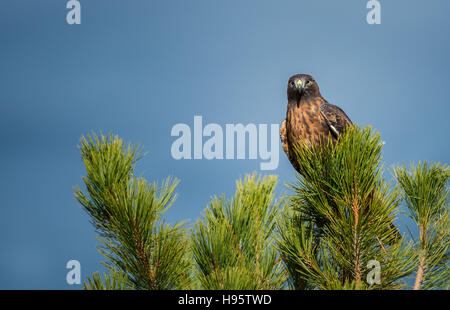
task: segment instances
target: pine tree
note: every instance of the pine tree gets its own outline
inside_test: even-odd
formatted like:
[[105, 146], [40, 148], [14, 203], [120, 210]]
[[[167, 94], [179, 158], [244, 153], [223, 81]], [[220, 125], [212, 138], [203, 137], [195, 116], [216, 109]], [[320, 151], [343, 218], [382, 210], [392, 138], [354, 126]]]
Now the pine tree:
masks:
[[80, 152], [88, 175], [83, 178], [86, 189], [86, 194], [79, 188], [75, 188], [75, 198], [90, 215], [94, 226], [99, 234], [101, 243], [99, 250], [107, 260], [104, 264], [109, 271], [102, 282], [100, 275], [95, 273], [84, 288], [98, 289], [105, 288], [168, 289], [189, 288], [191, 281], [191, 265], [188, 259], [188, 244], [186, 229], [183, 224], [172, 226], [165, 223], [161, 217], [177, 198], [174, 192], [178, 180], [166, 179], [160, 187], [155, 183], [150, 185], [145, 179], [134, 176], [134, 169], [137, 161], [141, 156], [141, 149], [137, 146], [125, 145], [117, 136], [99, 137], [94, 134], [81, 138]]
[[450, 265], [449, 260], [450, 232], [449, 212], [450, 208], [448, 203], [449, 197], [449, 191], [447, 186], [450, 176], [450, 169], [445, 165], [441, 165], [437, 163], [429, 163], [425, 161], [417, 166], [411, 166], [410, 171], [404, 166], [395, 170], [395, 176], [403, 192], [406, 204], [408, 208], [409, 212], [408, 216], [417, 224], [419, 232], [419, 238], [417, 242], [418, 251], [417, 270], [413, 288], [416, 290], [422, 289], [441, 288], [449, 289], [450, 285]]
[[224, 196], [214, 197], [205, 211], [201, 220], [196, 223], [193, 230], [192, 245], [198, 280], [202, 289], [243, 289], [247, 290], [276, 289], [282, 288], [286, 280], [281, 261], [274, 245], [274, 232], [276, 223], [281, 213], [281, 201], [274, 201], [274, 192], [277, 181], [275, 176], [260, 177], [247, 175], [244, 179], [237, 182], [237, 188], [234, 196], [228, 202]]
[[[75, 188], [75, 198], [90, 216], [100, 240], [99, 250], [106, 259], [103, 277], [97, 272], [87, 279], [83, 288], [100, 290], [121, 289], [245, 289], [249, 290], [272, 289], [397, 289], [410, 287], [412, 276], [414, 289], [449, 289], [449, 199], [448, 183], [450, 171], [446, 165], [422, 163], [408, 171], [405, 166], [393, 170], [397, 186], [386, 181], [383, 176], [381, 136], [369, 128], [362, 129], [356, 126], [347, 130], [334, 145], [331, 140], [321, 145], [298, 144], [297, 149], [298, 162], [303, 175], [297, 174], [297, 181], [289, 185], [291, 196], [275, 199], [277, 176], [247, 175], [236, 183], [236, 190], [232, 198], [214, 196], [197, 222], [190, 228], [185, 222], [170, 226], [163, 219], [164, 213], [176, 200], [175, 190], [179, 180], [168, 178], [158, 185], [135, 175], [136, 162], [142, 157], [142, 149], [137, 145], [127, 145], [117, 136], [90, 135], [81, 138], [79, 147], [86, 170], [83, 190], [79, 187]], [[400, 236], [394, 224], [403, 201], [408, 215], [418, 224], [418, 240], [410, 240], [405, 236]]]
[[[294, 193], [290, 198], [291, 207], [285, 218], [279, 225], [279, 248], [290, 274], [290, 285], [296, 289], [393, 289], [401, 287], [400, 279], [410, 274], [413, 265], [412, 244], [396, 237], [397, 231], [393, 226], [400, 202], [399, 191], [384, 180], [381, 159], [382, 144], [379, 134], [374, 134], [370, 128], [362, 129], [355, 127], [348, 130], [334, 145], [331, 140], [321, 145], [312, 145], [300, 144], [297, 148], [298, 162], [303, 175], [298, 175], [297, 183], [289, 185]], [[381, 268], [380, 277], [367, 281], [371, 274], [372, 268], [377, 265]]]

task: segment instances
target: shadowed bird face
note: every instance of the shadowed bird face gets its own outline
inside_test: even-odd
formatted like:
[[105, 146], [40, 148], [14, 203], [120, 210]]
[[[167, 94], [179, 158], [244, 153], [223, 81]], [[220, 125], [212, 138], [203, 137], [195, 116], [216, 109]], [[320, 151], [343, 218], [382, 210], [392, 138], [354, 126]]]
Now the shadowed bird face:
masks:
[[312, 76], [304, 74], [298, 74], [291, 77], [288, 82], [287, 91], [288, 101], [290, 102], [295, 101], [293, 102], [299, 103], [302, 98], [312, 97], [320, 95], [319, 88], [316, 82]]

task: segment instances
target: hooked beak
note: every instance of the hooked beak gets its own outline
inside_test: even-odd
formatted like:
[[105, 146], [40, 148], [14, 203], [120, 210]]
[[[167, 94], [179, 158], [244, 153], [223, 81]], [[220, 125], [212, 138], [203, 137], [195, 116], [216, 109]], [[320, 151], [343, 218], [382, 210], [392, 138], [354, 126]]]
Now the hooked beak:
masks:
[[296, 86], [300, 94], [301, 93], [302, 93], [303, 88], [304, 86], [304, 82], [301, 80], [297, 80], [296, 82]]

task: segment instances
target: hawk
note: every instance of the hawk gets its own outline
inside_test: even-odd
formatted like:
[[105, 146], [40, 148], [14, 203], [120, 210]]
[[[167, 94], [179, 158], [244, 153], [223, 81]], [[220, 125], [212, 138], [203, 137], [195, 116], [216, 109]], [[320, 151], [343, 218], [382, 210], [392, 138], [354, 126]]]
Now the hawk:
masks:
[[[288, 82], [287, 89], [287, 95], [288, 103], [286, 115], [286, 119], [282, 122], [280, 129], [280, 136], [283, 149], [292, 165], [301, 175], [301, 173], [294, 145], [302, 140], [308, 144], [316, 143], [324, 143], [330, 135], [334, 144], [340, 135], [344, 132], [347, 127], [353, 126], [352, 122], [342, 109], [335, 105], [328, 103], [322, 96], [319, 90], [319, 86], [312, 76], [304, 74], [298, 74], [291, 77]], [[401, 238], [400, 234], [393, 224], [389, 222], [389, 228], [395, 232], [394, 243]], [[374, 194], [372, 193], [369, 199], [373, 199]]]
[[318, 84], [312, 76], [304, 74], [298, 74], [291, 77], [288, 82], [287, 89], [287, 95], [288, 103], [286, 115], [286, 119], [282, 122], [280, 129], [280, 136], [283, 149], [294, 168], [300, 173], [296, 153], [293, 145], [301, 140], [308, 143], [320, 143], [326, 141], [330, 133], [334, 143], [344, 131], [347, 126], [352, 126], [352, 122], [342, 109], [327, 102], [320, 93]]

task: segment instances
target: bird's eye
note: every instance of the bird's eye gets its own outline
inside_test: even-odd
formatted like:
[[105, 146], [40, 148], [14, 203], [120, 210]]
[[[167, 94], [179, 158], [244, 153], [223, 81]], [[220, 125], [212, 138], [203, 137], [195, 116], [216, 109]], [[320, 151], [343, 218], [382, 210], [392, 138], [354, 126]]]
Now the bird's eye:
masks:
[[307, 80], [307, 85], [313, 84], [311, 83], [313, 82], [309, 80], [308, 82]]
[[290, 86], [294, 86], [294, 82], [292, 80], [289, 84]]

